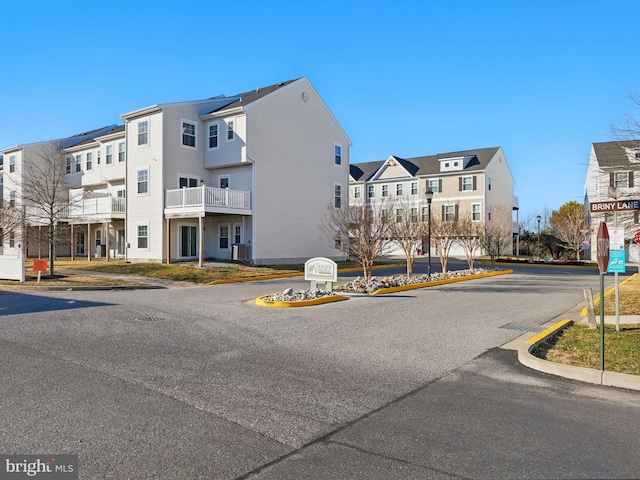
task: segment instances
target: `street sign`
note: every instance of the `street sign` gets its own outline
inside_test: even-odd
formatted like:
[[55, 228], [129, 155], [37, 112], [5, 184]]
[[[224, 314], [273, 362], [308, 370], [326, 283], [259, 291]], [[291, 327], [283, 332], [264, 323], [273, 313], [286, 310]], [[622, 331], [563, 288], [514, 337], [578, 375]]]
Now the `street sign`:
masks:
[[601, 222], [598, 230], [597, 239], [597, 260], [599, 268], [600, 274], [606, 274], [609, 262], [610, 252], [610, 239], [607, 226], [605, 222]]
[[590, 208], [590, 212], [594, 213], [598, 213], [616, 211], [629, 211], [640, 210], [640, 200], [634, 200], [620, 200], [597, 202], [592, 202], [589, 204]]
[[639, 231], [635, 233], [633, 239], [636, 244], [640, 244], [640, 231]]
[[624, 243], [624, 227], [609, 227], [608, 231], [610, 239], [610, 243], [609, 243], [611, 251], [616, 250], [625, 250]]
[[624, 250], [615, 250], [611, 249], [610, 252], [610, 259], [608, 264], [607, 273], [626, 273], [626, 258]]

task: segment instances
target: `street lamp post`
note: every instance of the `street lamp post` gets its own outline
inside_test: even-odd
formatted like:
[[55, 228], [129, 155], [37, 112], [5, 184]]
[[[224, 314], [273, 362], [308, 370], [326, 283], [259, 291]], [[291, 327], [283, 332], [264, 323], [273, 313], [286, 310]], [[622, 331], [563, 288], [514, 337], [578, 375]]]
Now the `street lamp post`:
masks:
[[430, 280], [431, 274], [431, 206], [432, 200], [434, 193], [429, 187], [426, 192], [426, 197], [428, 205], [428, 243], [427, 247], [428, 251], [428, 277]]
[[537, 257], [539, 261], [540, 259], [540, 228], [541, 216], [539, 215], [536, 217], [537, 221], [537, 230], [538, 228], [537, 237], [538, 235], [537, 244]]

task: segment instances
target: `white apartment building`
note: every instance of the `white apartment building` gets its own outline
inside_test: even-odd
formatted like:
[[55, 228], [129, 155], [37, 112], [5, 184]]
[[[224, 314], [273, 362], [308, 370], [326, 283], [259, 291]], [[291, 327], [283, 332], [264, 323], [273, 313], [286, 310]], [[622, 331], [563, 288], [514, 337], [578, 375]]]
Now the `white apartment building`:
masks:
[[[373, 205], [385, 198], [397, 200], [426, 222], [428, 206], [425, 194], [429, 189], [434, 193], [431, 206], [432, 213], [444, 219], [453, 219], [461, 215], [469, 215], [474, 222], [483, 222], [490, 217], [492, 210], [498, 206], [511, 212], [518, 209], [518, 201], [514, 194], [514, 180], [501, 147], [459, 151], [405, 159], [391, 155], [385, 160], [350, 165], [350, 205], [366, 204]], [[464, 255], [463, 250], [459, 247], [453, 247], [451, 255]], [[517, 235], [517, 227], [515, 223], [513, 233]], [[432, 245], [432, 255], [438, 254]], [[401, 254], [399, 249], [391, 253]], [[513, 254], [511, 250], [504, 254]]]
[[585, 218], [585, 239], [590, 247], [585, 248], [585, 259], [596, 260], [596, 240], [599, 226], [602, 221], [606, 222], [608, 227], [623, 227], [625, 234], [625, 248], [628, 259], [635, 262], [640, 261], [640, 257], [637, 246], [632, 240], [635, 233], [640, 231], [639, 216], [639, 210], [633, 209], [617, 211], [613, 210], [590, 212], [590, 204], [599, 202], [639, 200], [640, 196], [638, 188], [640, 164], [640, 141], [613, 141], [611, 142], [592, 143], [585, 181], [585, 198], [584, 202]]
[[[349, 139], [309, 81], [305, 77], [231, 96], [222, 95], [204, 100], [157, 104], [123, 114], [124, 125], [107, 127], [65, 144], [65, 166], [69, 187], [69, 210], [64, 220], [71, 230], [70, 255], [120, 257], [130, 261], [162, 261], [203, 260], [209, 258], [246, 260], [254, 264], [301, 263], [314, 255], [340, 259], [345, 257], [321, 233], [319, 228], [328, 206], [349, 184]], [[29, 159], [28, 147], [13, 147], [2, 151], [5, 159], [13, 157], [17, 165]], [[17, 253], [16, 236], [21, 232], [12, 232], [12, 242], [6, 232], [4, 238], [5, 253]], [[14, 191], [20, 188], [20, 176], [13, 176]], [[29, 244], [29, 255], [36, 254]]]

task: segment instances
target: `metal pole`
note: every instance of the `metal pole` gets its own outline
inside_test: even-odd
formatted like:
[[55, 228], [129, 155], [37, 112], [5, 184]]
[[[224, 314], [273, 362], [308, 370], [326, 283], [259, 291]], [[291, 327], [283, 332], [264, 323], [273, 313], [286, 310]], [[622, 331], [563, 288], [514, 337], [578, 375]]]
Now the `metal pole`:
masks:
[[432, 200], [428, 199], [428, 277], [430, 280], [431, 274], [431, 201]]
[[603, 371], [605, 370], [604, 363], [604, 350], [605, 346], [604, 341], [604, 320], [605, 322], [604, 313], [604, 274], [601, 273], [600, 276], [600, 370]]
[[540, 216], [538, 216], [537, 219], [538, 230], [537, 233], [537, 256], [538, 262], [540, 259]]

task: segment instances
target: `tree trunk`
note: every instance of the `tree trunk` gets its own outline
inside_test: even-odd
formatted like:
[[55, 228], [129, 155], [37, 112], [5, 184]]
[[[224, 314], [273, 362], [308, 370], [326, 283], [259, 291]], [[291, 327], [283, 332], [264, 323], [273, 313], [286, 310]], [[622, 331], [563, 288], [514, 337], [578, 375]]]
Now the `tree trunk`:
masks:
[[49, 229], [49, 244], [48, 248], [49, 252], [49, 274], [50, 278], [54, 279], [54, 269], [55, 247], [55, 222], [50, 222]]

